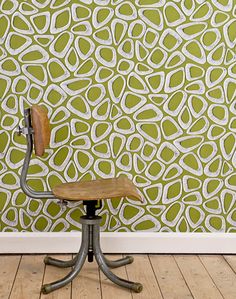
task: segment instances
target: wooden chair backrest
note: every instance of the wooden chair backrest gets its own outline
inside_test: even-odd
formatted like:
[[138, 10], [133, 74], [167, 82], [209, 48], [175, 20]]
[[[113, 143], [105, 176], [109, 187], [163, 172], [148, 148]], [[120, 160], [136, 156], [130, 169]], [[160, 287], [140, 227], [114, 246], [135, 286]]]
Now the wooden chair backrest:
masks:
[[51, 134], [49, 120], [47, 115], [47, 111], [41, 106], [37, 105], [33, 105], [31, 108], [31, 117], [32, 125], [34, 132], [34, 144], [35, 154], [38, 156], [43, 156], [45, 152], [45, 148], [47, 148], [50, 142], [50, 132]]

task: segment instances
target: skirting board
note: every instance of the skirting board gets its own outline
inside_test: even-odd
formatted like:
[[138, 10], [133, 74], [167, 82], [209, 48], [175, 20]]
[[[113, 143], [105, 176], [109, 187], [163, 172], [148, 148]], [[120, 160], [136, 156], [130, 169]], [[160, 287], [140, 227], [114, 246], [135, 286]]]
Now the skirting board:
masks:
[[[125, 232], [123, 233], [101, 232], [101, 244], [102, 250], [106, 253], [161, 253], [165, 254], [176, 253], [193, 253], [198, 254], [205, 253], [218, 254], [223, 253], [232, 254], [236, 254], [236, 234], [230, 233], [162, 233], [148, 232], [144, 233], [136, 232]], [[78, 251], [81, 240], [81, 232], [72, 232], [52, 233], [44, 232], [4, 232], [0, 234], [0, 253], [5, 254], [11, 254], [44, 253], [74, 253]]]

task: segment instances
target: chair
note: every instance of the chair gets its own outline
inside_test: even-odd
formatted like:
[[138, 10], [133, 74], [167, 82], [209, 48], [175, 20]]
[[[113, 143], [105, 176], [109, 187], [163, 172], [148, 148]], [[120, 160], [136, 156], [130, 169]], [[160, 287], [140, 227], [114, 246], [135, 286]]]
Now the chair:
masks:
[[141, 200], [140, 196], [132, 182], [127, 177], [123, 177], [108, 179], [101, 179], [89, 181], [77, 182], [63, 183], [53, 188], [52, 191], [45, 191], [39, 192], [32, 189], [27, 183], [27, 174], [33, 147], [37, 156], [44, 156], [45, 148], [49, 145], [50, 139], [50, 127], [47, 112], [42, 106], [34, 105], [29, 109], [24, 109], [24, 127], [19, 128], [18, 134], [26, 134], [27, 144], [27, 149], [20, 180], [22, 189], [29, 197], [41, 199], [46, 198], [55, 198], [59, 199], [59, 203], [65, 204], [69, 201], [78, 201], [82, 200], [86, 208], [86, 215], [80, 217], [80, 222], [82, 225], [82, 239], [79, 251], [75, 257], [69, 261], [62, 261], [47, 256], [44, 261], [45, 264], [55, 266], [61, 268], [72, 267], [71, 272], [61, 279], [51, 283], [43, 285], [41, 291], [45, 294], [49, 293], [64, 286], [72, 281], [79, 273], [87, 257], [88, 257], [88, 262], [92, 262], [94, 256], [102, 272], [113, 282], [118, 285], [132, 290], [138, 293], [142, 291], [142, 284], [119, 278], [109, 268], [116, 268], [133, 262], [133, 257], [129, 256], [115, 261], [108, 260], [103, 254], [100, 245], [100, 227], [101, 217], [96, 215], [96, 210], [101, 207], [97, 204], [107, 198], [123, 197], [127, 196]]

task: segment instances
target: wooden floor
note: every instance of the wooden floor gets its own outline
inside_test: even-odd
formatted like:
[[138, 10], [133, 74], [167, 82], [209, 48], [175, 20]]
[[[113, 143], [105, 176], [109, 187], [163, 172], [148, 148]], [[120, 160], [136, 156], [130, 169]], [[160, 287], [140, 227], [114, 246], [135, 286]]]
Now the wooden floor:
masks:
[[[86, 299], [123, 299], [157, 299], [161, 298], [166, 299], [188, 299], [192, 298], [201, 299], [216, 299], [220, 298], [231, 299], [236, 299], [236, 256], [230, 255], [226, 256], [216, 255], [149, 255], [134, 255], [135, 260], [133, 264], [113, 270], [116, 274], [123, 278], [143, 283], [144, 288], [141, 294], [132, 293], [128, 290], [118, 287], [108, 281], [100, 271], [98, 271], [96, 263], [86, 263], [79, 276], [68, 286], [47, 295], [40, 295], [40, 290], [42, 283], [47, 283], [61, 278], [70, 270], [66, 269], [60, 269], [50, 266], [44, 266], [43, 260], [45, 256], [41, 255], [0, 255], [0, 299]], [[72, 255], [57, 255], [53, 257], [67, 259], [71, 259]], [[109, 255], [109, 259], [116, 259], [121, 257], [121, 255]]]

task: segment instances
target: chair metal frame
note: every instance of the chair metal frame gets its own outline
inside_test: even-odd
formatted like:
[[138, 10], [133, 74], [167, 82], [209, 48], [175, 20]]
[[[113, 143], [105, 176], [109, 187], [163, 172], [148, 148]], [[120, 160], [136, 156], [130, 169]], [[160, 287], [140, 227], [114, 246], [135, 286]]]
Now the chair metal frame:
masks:
[[[86, 207], [86, 215], [80, 217], [80, 222], [82, 225], [82, 239], [80, 249], [74, 258], [69, 261], [61, 261], [47, 256], [44, 260], [44, 264], [63, 268], [72, 267], [72, 269], [64, 278], [48, 284], [43, 285], [41, 289], [42, 293], [47, 294], [68, 284], [78, 275], [87, 257], [88, 257], [88, 262], [93, 262], [93, 258], [94, 256], [99, 267], [105, 275], [109, 279], [116, 284], [134, 291], [138, 293], [142, 291], [143, 287], [140, 283], [130, 281], [120, 278], [113, 273], [109, 268], [115, 268], [129, 264], [134, 260], [132, 256], [127, 256], [121, 259], [115, 261], [111, 261], [106, 258], [102, 252], [100, 244], [100, 223], [102, 219], [100, 216], [96, 216], [96, 211], [98, 208], [98, 200], [88, 200], [83, 202]], [[21, 187], [25, 194], [33, 198], [41, 199], [48, 198], [54, 199], [56, 198], [51, 191], [34, 191], [27, 183], [27, 175], [33, 150], [33, 136], [34, 132], [31, 123], [31, 116], [30, 109], [24, 109], [24, 117], [25, 127], [21, 128], [19, 126], [18, 135], [22, 134], [26, 135], [27, 143], [27, 149], [20, 180]], [[58, 204], [67, 204], [67, 199], [63, 200], [59, 199]]]

